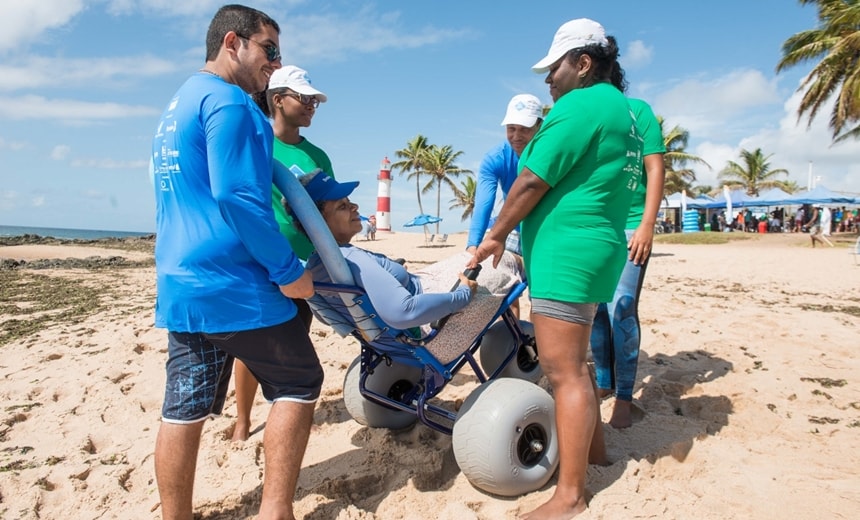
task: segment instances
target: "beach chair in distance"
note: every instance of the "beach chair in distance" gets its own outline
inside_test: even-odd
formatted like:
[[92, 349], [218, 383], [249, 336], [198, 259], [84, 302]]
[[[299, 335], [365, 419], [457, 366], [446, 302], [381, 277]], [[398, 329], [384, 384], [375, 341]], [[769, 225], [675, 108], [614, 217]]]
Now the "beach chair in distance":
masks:
[[425, 247], [427, 247], [431, 246], [434, 240], [435, 236], [435, 234], [428, 235], [430, 236], [425, 235]]
[[448, 234], [443, 234], [442, 236], [437, 239], [436, 243], [439, 244], [446, 244], [448, 238]]

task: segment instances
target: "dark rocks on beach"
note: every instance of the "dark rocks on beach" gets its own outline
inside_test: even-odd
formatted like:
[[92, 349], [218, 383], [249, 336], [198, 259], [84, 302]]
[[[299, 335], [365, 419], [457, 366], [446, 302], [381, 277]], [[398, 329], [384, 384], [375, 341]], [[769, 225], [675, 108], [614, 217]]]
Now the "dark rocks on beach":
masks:
[[95, 239], [67, 239], [48, 237], [32, 234], [25, 234], [16, 236], [4, 237], [0, 237], [0, 246], [5, 246], [28, 245], [34, 244], [41, 245], [102, 245], [106, 247], [115, 247], [132, 244], [133, 245], [150, 243], [154, 245], [155, 235], [152, 234], [136, 237], [126, 237], [120, 238], [114, 237], [110, 237]]
[[142, 261], [132, 261], [120, 256], [103, 257], [97, 256], [92, 256], [85, 258], [47, 259], [41, 259], [29, 261], [24, 260], [4, 259], [0, 259], [0, 270], [31, 269], [35, 270], [54, 269], [89, 269], [91, 270], [109, 268], [119, 268], [142, 267], [154, 264], [152, 260]]
[[[136, 237], [111, 237], [95, 239], [63, 239], [30, 234], [25, 234], [20, 236], [0, 237], [0, 246], [37, 245], [68, 245], [93, 246], [112, 249], [119, 249], [131, 251], [154, 252], [155, 234]], [[146, 267], [154, 264], [153, 259], [133, 261], [120, 256], [101, 257], [96, 255], [85, 258], [43, 259], [26, 261], [4, 258], [0, 258], [0, 270], [31, 269], [93, 269]]]

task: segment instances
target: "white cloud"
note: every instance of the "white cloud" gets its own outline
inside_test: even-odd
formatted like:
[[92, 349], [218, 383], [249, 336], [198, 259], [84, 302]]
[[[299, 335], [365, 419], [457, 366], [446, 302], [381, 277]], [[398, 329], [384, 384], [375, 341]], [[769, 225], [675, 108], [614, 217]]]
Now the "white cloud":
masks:
[[0, 117], [19, 120], [32, 119], [47, 119], [55, 121], [73, 122], [77, 123], [99, 121], [134, 117], [151, 116], [160, 114], [160, 110], [155, 108], [137, 105], [125, 105], [117, 103], [96, 103], [67, 99], [48, 99], [41, 96], [28, 95], [24, 96], [0, 98]]
[[84, 9], [84, 0], [52, 0], [22, 1], [4, 0], [0, 5], [0, 52], [9, 50], [39, 39], [43, 31], [65, 25], [76, 15]]
[[13, 210], [17, 208], [19, 199], [19, 195], [16, 191], [12, 190], [0, 190], [0, 210], [4, 211], [8, 211]]
[[84, 198], [91, 199], [103, 199], [108, 196], [103, 192], [96, 190], [88, 189], [90, 190], [84, 190], [81, 194]]
[[[196, 15], [210, 17], [224, 4], [231, 3], [220, 0], [109, 0], [107, 9], [109, 13], [117, 15], [126, 15], [138, 12], [155, 12], [164, 16], [183, 15]], [[304, 3], [304, 0], [260, 0], [253, 3], [253, 7], [267, 13], [277, 20], [274, 10], [297, 5]]]
[[71, 147], [67, 145], [56, 145], [52, 150], [50, 154], [51, 159], [56, 160], [62, 160], [66, 158], [71, 151]]
[[359, 12], [346, 15], [336, 14], [301, 16], [288, 16], [280, 23], [282, 31], [281, 36], [282, 47], [290, 50], [287, 61], [299, 63], [314, 60], [335, 61], [341, 59], [349, 52], [372, 53], [387, 49], [411, 49], [443, 42], [449, 43], [466, 38], [472, 37], [472, 31], [465, 29], [441, 28], [434, 27], [414, 28], [406, 30], [398, 12], [380, 13], [373, 12], [368, 8], [363, 8]]
[[28, 143], [17, 141], [8, 141], [1, 137], [0, 138], [0, 150], [8, 150], [15, 151], [20, 150], [26, 147]]
[[51, 58], [32, 56], [22, 56], [10, 61], [0, 64], [0, 91], [13, 91], [61, 85], [65, 88], [80, 86], [90, 88], [95, 84], [100, 86], [121, 85], [144, 78], [158, 77], [179, 69], [180, 65], [175, 59], [164, 59], [147, 55], [116, 58], [73, 59], [65, 58]]
[[722, 141], [706, 139], [690, 151], [709, 162], [713, 168], [712, 173], [701, 167], [695, 167], [699, 184], [718, 185], [717, 173], [725, 167], [727, 160], [739, 161], [741, 148], [751, 151], [760, 148], [765, 155], [771, 155], [769, 160], [771, 168], [789, 170], [788, 179], [795, 181], [802, 188], [807, 187], [810, 168], [813, 176], [820, 177], [819, 183], [832, 190], [860, 194], [860, 163], [856, 162], [860, 154], [860, 141], [848, 141], [833, 145], [831, 131], [828, 127], [829, 115], [833, 105], [832, 101], [823, 106], [819, 115], [807, 129], [807, 119], [797, 120], [797, 111], [802, 93], [794, 93], [782, 104], [782, 110], [774, 115], [775, 122], [733, 141]]
[[657, 113], [663, 116], [671, 126], [677, 124], [689, 130], [691, 134], [707, 138], [711, 133], [728, 139], [734, 134], [743, 134], [760, 127], [760, 111], [776, 106], [781, 102], [778, 91], [776, 79], [767, 79], [761, 71], [744, 69], [731, 72], [717, 79], [703, 78], [688, 79], [665, 91], [655, 99], [652, 105]]
[[620, 60], [623, 68], [627, 69], [628, 68], [633, 69], [642, 67], [651, 63], [653, 55], [653, 47], [648, 47], [642, 40], [635, 40], [628, 45], [627, 51], [620, 56]]
[[38, 195], [40, 196], [35, 196], [31, 198], [31, 206], [34, 207], [43, 207], [46, 203], [46, 197], [42, 195]]
[[102, 169], [144, 169], [149, 167], [149, 160], [131, 161], [119, 161], [107, 158], [102, 158], [100, 159], [82, 159], [72, 161], [71, 166], [79, 168]]

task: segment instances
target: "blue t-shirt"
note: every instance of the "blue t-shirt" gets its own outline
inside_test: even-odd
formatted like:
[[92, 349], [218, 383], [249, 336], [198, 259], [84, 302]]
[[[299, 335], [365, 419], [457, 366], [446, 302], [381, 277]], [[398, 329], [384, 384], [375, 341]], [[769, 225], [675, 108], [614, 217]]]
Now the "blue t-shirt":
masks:
[[505, 199], [518, 174], [518, 157], [507, 140], [486, 154], [479, 168], [475, 197], [474, 208], [467, 241], [467, 247], [478, 246], [482, 240], [490, 223], [491, 213], [495, 203], [497, 186], [501, 188]]
[[[443, 293], [424, 293], [419, 276], [410, 273], [400, 264], [392, 261], [383, 255], [367, 251], [351, 245], [339, 246], [352, 274], [356, 285], [364, 289], [374, 309], [382, 321], [392, 327], [402, 330], [427, 324], [462, 309], [470, 302], [471, 291], [467, 285], [461, 284], [455, 291]], [[314, 281], [330, 283], [331, 279], [318, 254], [313, 252], [306, 266], [312, 273]]]
[[291, 283], [302, 275], [303, 267], [293, 252], [287, 239], [280, 234], [271, 205], [273, 133], [269, 122], [250, 97], [240, 88], [211, 75], [195, 74], [178, 91], [163, 114], [153, 141], [152, 156], [156, 205], [156, 241], [155, 252], [157, 283], [156, 326], [177, 332], [225, 332], [255, 329], [275, 325], [292, 319], [296, 313], [295, 305], [280, 293], [278, 286]]

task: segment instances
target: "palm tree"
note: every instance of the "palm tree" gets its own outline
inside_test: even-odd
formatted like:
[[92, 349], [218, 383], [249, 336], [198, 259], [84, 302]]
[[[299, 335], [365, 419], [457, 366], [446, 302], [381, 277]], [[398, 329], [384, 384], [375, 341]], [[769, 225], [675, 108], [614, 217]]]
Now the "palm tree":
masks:
[[839, 136], [846, 125], [860, 120], [860, 0], [798, 0], [803, 5], [814, 4], [818, 6], [818, 28], [797, 33], [786, 40], [782, 47], [783, 56], [776, 68], [778, 72], [813, 59], [821, 59], [801, 84], [798, 90], [806, 90], [798, 109], [798, 120], [806, 113], [810, 125], [823, 104], [836, 93], [836, 100], [829, 123], [835, 141], [840, 141], [848, 137], [860, 138], [860, 125]]
[[[437, 217], [441, 212], [441, 190], [443, 183], [453, 190], [457, 189], [451, 178], [464, 174], [472, 174], [471, 170], [460, 168], [454, 164], [457, 158], [463, 155], [462, 151], [454, 152], [451, 145], [440, 146], [432, 145], [427, 148], [420, 161], [422, 169], [419, 173], [431, 177], [422, 190], [422, 193], [427, 193], [435, 186], [437, 193]], [[436, 222], [436, 233], [439, 234], [439, 223]]]
[[463, 206], [464, 210], [461, 216], [461, 221], [465, 221], [472, 216], [474, 210], [475, 200], [475, 195], [477, 184], [473, 176], [469, 175], [461, 184], [462, 189], [454, 185], [454, 198], [448, 201], [452, 203], [449, 209], [452, 209]]
[[692, 192], [694, 196], [699, 196], [704, 195], [709, 196], [714, 190], [713, 186], [707, 185], [698, 185], [692, 187]]
[[392, 168], [398, 170], [400, 175], [407, 174], [407, 180], [415, 179], [416, 185], [416, 192], [420, 214], [424, 213], [421, 197], [420, 180], [421, 160], [428, 147], [427, 138], [419, 134], [414, 138], [408, 142], [406, 148], [395, 152], [395, 156], [404, 160], [392, 164]]
[[800, 191], [806, 187], [802, 188], [800, 187], [795, 180], [790, 180], [780, 181], [779, 188], [787, 193], [791, 194], [796, 193]]
[[656, 116], [660, 125], [666, 152], [664, 156], [665, 179], [664, 186], [664, 195], [668, 195], [686, 190], [693, 192], [693, 183], [696, 179], [695, 171], [686, 167], [688, 163], [702, 164], [711, 169], [710, 165], [700, 157], [686, 152], [690, 133], [685, 129], [677, 125], [667, 132], [665, 131], [663, 116]]
[[741, 148], [740, 155], [744, 165], [728, 160], [727, 166], [717, 175], [722, 181], [720, 186], [729, 186], [729, 188], [744, 188], [749, 195], [757, 196], [760, 190], [783, 186], [784, 182], [774, 177], [789, 173], [784, 169], [771, 169], [769, 162], [771, 155], [765, 156], [759, 148], [751, 152]]

